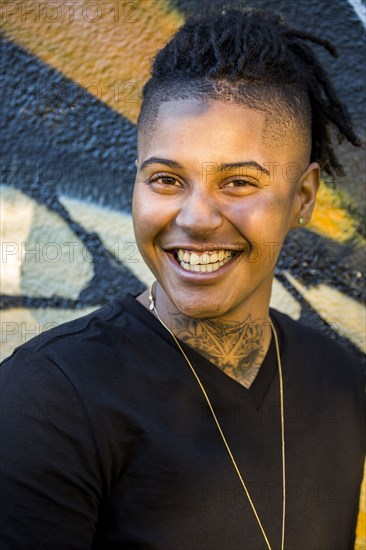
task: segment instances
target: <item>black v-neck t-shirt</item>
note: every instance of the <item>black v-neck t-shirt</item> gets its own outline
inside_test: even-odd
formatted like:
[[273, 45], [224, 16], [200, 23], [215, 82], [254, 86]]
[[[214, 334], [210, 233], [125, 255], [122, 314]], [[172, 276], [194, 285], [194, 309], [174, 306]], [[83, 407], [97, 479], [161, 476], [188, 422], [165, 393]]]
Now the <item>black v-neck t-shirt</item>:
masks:
[[[1, 460], [2, 504], [0, 546], [5, 549], [83, 550], [101, 548], [159, 550], [260, 550], [268, 548], [197, 381], [167, 330], [130, 294], [121, 301], [44, 333], [17, 349], [1, 366], [3, 400]], [[279, 336], [284, 387], [287, 497], [285, 550], [347, 550], [353, 548], [365, 449], [365, 403], [361, 370], [356, 359], [347, 349], [274, 310], [270, 312]], [[182, 344], [208, 394], [273, 550], [281, 547], [282, 477], [279, 383], [275, 345], [273, 339], [258, 375], [248, 390], [188, 346]]]

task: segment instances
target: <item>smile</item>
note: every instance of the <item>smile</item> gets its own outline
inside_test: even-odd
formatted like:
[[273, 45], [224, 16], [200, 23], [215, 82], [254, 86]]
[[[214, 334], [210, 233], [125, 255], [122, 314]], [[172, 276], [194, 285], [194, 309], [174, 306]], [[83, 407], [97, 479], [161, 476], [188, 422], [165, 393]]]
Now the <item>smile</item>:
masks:
[[187, 271], [206, 273], [215, 272], [228, 262], [229, 262], [231, 258], [237, 254], [237, 252], [233, 250], [216, 250], [204, 251], [201, 253], [180, 249], [176, 249], [174, 256], [176, 260], [183, 269]]

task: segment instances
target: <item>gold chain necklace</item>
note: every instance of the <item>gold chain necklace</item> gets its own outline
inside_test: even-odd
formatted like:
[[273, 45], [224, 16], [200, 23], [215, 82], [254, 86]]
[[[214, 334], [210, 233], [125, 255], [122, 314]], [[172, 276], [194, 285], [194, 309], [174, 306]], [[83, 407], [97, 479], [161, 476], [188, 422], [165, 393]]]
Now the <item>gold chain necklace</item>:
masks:
[[[150, 311], [154, 311], [157, 318], [165, 329], [169, 332], [185, 359], [197, 381], [207, 403], [230, 458], [248, 499], [253, 512], [258, 524], [269, 550], [273, 550], [271, 546], [246, 485], [230, 448], [206, 391], [199, 377], [181, 345], [175, 335], [165, 323], [161, 319], [156, 308], [152, 289], [153, 285], [149, 289], [149, 299], [150, 303], [149, 307]], [[279, 345], [277, 333], [271, 319], [269, 319], [272, 331], [275, 341], [279, 378], [280, 400], [281, 432], [282, 475], [282, 518], [281, 541], [281, 550], [284, 550], [285, 526], [286, 504], [286, 483], [285, 460], [285, 445], [284, 422], [284, 405], [283, 386], [282, 367], [279, 349]]]

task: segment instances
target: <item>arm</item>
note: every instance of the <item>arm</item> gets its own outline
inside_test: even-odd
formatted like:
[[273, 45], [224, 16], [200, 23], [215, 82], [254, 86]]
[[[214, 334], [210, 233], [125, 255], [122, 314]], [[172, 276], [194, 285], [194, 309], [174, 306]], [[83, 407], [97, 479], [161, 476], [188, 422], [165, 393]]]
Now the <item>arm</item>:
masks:
[[90, 549], [96, 526], [102, 483], [101, 470], [90, 419], [77, 391], [56, 364], [41, 353], [19, 350], [0, 367], [2, 400], [0, 473], [1, 495], [0, 548], [21, 549], [79, 550]]

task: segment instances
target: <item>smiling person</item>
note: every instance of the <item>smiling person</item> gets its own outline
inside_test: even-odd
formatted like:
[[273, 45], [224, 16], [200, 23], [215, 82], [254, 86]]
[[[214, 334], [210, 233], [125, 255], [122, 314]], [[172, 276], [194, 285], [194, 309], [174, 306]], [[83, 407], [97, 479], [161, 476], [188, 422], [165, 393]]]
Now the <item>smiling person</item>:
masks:
[[332, 126], [355, 146], [359, 145], [348, 114], [307, 42], [316, 42], [335, 54], [332, 44], [288, 27], [281, 18], [258, 11], [229, 11], [220, 15], [188, 21], [156, 57], [145, 91], [138, 127], [137, 173], [133, 201], [133, 218], [137, 244], [157, 283], [138, 297], [130, 295], [83, 318], [58, 327], [18, 348], [1, 368], [6, 406], [3, 418], [2, 475], [4, 502], [1, 522], [2, 548], [73, 549], [105, 548], [167, 550], [278, 549], [345, 550], [353, 548], [365, 449], [365, 407], [361, 371], [357, 360], [347, 349], [269, 307], [275, 265], [287, 233], [310, 222], [322, 171], [332, 174], [342, 171], [331, 145]]

